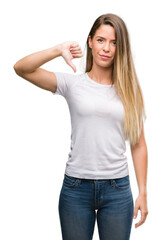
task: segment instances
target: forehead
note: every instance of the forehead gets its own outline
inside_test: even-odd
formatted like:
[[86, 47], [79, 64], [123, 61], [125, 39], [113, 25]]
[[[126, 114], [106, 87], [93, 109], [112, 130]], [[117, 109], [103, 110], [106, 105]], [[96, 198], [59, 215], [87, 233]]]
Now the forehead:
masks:
[[96, 30], [95, 37], [97, 36], [101, 36], [108, 39], [110, 38], [111, 39], [115, 39], [115, 31], [113, 27], [109, 25], [103, 24]]

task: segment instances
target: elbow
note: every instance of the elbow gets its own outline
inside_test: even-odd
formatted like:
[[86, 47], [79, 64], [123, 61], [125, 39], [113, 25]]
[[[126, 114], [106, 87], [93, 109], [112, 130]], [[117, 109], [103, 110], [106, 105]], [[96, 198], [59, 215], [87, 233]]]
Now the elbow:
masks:
[[16, 74], [20, 76], [22, 72], [18, 67], [16, 63], [13, 67], [13, 68], [16, 73]]
[[15, 63], [13, 67], [15, 71], [16, 73], [18, 68], [17, 66], [17, 63]]
[[14, 71], [17, 72], [16, 63], [13, 67]]

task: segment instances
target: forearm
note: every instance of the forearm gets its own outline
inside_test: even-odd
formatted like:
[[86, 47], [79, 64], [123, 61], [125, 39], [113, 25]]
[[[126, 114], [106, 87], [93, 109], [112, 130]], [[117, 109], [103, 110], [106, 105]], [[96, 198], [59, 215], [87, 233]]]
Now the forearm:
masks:
[[44, 50], [33, 53], [19, 60], [14, 66], [15, 71], [21, 73], [29, 73], [33, 72], [39, 67], [45, 63], [57, 57], [61, 56], [61, 44], [59, 44], [55, 46]]
[[139, 190], [139, 194], [147, 194], [147, 169], [148, 165], [147, 150], [147, 146], [145, 145], [141, 146], [136, 148], [137, 149], [132, 150], [132, 155], [134, 167], [137, 181]]

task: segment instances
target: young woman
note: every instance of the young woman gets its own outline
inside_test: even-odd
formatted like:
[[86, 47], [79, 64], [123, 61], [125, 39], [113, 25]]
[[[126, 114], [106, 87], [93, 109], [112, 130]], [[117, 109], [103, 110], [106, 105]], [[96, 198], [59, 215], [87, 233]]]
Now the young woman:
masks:
[[[68, 65], [76, 72], [76, 68], [71, 59], [83, 57], [82, 49], [77, 42], [64, 42], [53, 47], [39, 52], [34, 53], [19, 60], [14, 66], [16, 73], [20, 76], [41, 88], [51, 91], [53, 95], [59, 94], [65, 98], [69, 106], [71, 117], [72, 130], [71, 137], [71, 146], [66, 167], [59, 200], [59, 214], [63, 240], [92, 240], [96, 217], [100, 240], [126, 240], [130, 239], [133, 216], [136, 218], [140, 209], [142, 218], [135, 225], [136, 228], [145, 222], [148, 213], [147, 204], [147, 148], [144, 135], [143, 120], [143, 116], [146, 118], [142, 93], [133, 62], [128, 32], [124, 21], [118, 16], [114, 14], [105, 14], [98, 17], [95, 21], [88, 35], [86, 45], [87, 49], [86, 64], [86, 69], [84, 73], [80, 74], [73, 74], [62, 72], [50, 72], [40, 68], [41, 65], [57, 57], [62, 56]], [[124, 154], [126, 150], [125, 144], [125, 140], [129, 140], [139, 190], [139, 194], [134, 205], [128, 169], [127, 158]]]

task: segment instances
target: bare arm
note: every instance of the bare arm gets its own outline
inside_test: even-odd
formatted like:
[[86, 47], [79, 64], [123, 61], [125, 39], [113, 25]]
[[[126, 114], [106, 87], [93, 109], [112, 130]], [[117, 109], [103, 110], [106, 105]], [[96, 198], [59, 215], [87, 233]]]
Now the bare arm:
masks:
[[56, 78], [53, 72], [50, 72], [44, 69], [40, 68], [40, 66], [49, 61], [57, 57], [61, 56], [61, 50], [60, 45], [59, 45], [54, 46], [54, 47], [31, 54], [21, 59], [14, 65], [14, 69], [17, 74], [18, 75], [36, 85], [44, 89], [55, 92], [57, 87]]
[[27, 80], [41, 88], [54, 92], [55, 92], [57, 88], [57, 84], [56, 77], [54, 73], [41, 68], [40, 67], [40, 66], [49, 61], [57, 57], [62, 56], [68, 65], [72, 67], [75, 72], [77, 70], [76, 69], [75, 65], [70, 61], [74, 58], [77, 58], [82, 56], [82, 52], [80, 48], [78, 43], [68, 41], [70, 42], [65, 42], [61, 44], [59, 44], [55, 46], [41, 51], [33, 53], [21, 59], [14, 65], [14, 69], [17, 75]]
[[137, 180], [139, 190], [139, 194], [147, 194], [147, 147], [144, 135], [144, 129], [142, 125], [142, 128], [141, 135], [139, 141], [135, 146], [136, 147], [131, 147], [131, 151], [134, 167]]
[[147, 168], [148, 164], [147, 155], [147, 148], [144, 135], [144, 129], [142, 125], [142, 127], [141, 135], [139, 141], [135, 146], [136, 147], [131, 147], [131, 151], [133, 160], [134, 167], [138, 185], [139, 191], [139, 195], [136, 200], [135, 205], [134, 214], [134, 218], [136, 218], [138, 214], [138, 210], [142, 211], [141, 212], [141, 218], [139, 222], [135, 224], [136, 229], [138, 227], [145, 222], [148, 213], [147, 202]]
[[61, 56], [61, 49], [60, 45], [56, 45], [56, 46], [37, 52], [31, 54], [19, 60], [14, 66], [14, 68], [16, 72], [21, 74], [26, 73], [31, 73], [33, 72], [39, 67], [45, 63], [57, 57]]

